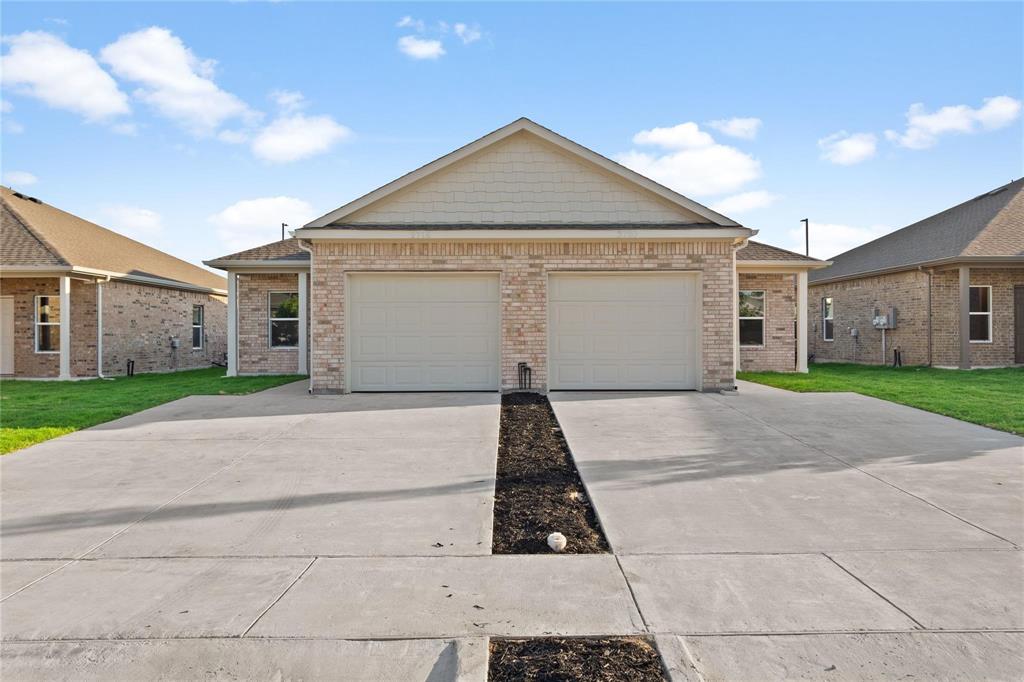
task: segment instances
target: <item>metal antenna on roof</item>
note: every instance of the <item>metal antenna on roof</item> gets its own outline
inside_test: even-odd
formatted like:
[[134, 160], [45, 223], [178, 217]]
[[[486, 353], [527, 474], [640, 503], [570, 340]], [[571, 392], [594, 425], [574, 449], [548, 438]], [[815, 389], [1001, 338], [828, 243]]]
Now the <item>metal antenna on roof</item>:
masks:
[[286, 223], [281, 222], [281, 241], [285, 240], [285, 230], [288, 226], [287, 223]]
[[809, 219], [804, 218], [799, 221], [804, 223], [805, 229], [805, 255], [809, 256]]

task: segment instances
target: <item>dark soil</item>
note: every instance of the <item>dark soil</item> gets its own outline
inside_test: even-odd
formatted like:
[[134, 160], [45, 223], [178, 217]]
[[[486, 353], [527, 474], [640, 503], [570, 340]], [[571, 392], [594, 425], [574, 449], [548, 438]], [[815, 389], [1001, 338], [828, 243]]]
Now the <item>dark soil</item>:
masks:
[[492, 548], [493, 554], [533, 554], [552, 553], [546, 542], [549, 533], [560, 532], [568, 539], [564, 553], [584, 554], [609, 552], [609, 546], [599, 525], [553, 411], [546, 397], [532, 393], [512, 393], [502, 397]]
[[515, 640], [491, 639], [488, 678], [489, 682], [535, 681], [662, 682], [666, 679], [656, 648], [646, 639], [634, 637], [591, 639], [562, 639], [546, 638]]

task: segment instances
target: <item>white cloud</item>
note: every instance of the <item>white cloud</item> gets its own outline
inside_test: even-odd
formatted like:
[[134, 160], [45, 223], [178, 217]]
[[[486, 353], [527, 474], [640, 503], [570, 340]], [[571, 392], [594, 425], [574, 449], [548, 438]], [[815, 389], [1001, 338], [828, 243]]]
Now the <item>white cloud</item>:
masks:
[[0, 102], [0, 113], [9, 113], [13, 111], [13, 106], [10, 102], [3, 98]]
[[852, 165], [860, 163], [875, 156], [877, 147], [877, 136], [872, 133], [855, 133], [851, 134], [844, 130], [818, 140], [818, 145], [822, 152], [821, 158], [839, 165]]
[[711, 195], [733, 192], [761, 176], [760, 162], [751, 156], [735, 148], [716, 143], [709, 133], [701, 130], [696, 123], [688, 122], [668, 128], [656, 128], [639, 132], [633, 138], [634, 143], [660, 146], [668, 150], [660, 155], [634, 150], [615, 156], [618, 162], [677, 191], [687, 195]]
[[138, 132], [138, 128], [135, 123], [127, 122], [115, 124], [110, 127], [112, 131], [119, 134], [129, 136], [135, 136]]
[[212, 79], [215, 65], [214, 60], [200, 60], [180, 39], [167, 29], [159, 27], [152, 27], [120, 36], [117, 41], [103, 48], [100, 53], [102, 61], [110, 66], [116, 76], [142, 85], [133, 95], [152, 106], [160, 114], [178, 123], [197, 136], [211, 134], [227, 120], [238, 118], [251, 119], [257, 116], [242, 100], [218, 87]]
[[973, 108], [967, 105], [955, 105], [943, 107], [934, 112], [929, 113], [921, 102], [911, 105], [906, 114], [907, 126], [903, 133], [891, 130], [885, 132], [886, 138], [899, 145], [911, 149], [924, 149], [934, 146], [940, 136], [948, 134], [970, 134], [998, 129], [1007, 126], [1020, 116], [1022, 105], [1021, 101], [1007, 96], [998, 96], [984, 99], [981, 107]]
[[276, 119], [258, 133], [252, 142], [252, 151], [258, 157], [267, 161], [280, 163], [296, 161], [326, 152], [335, 144], [351, 135], [351, 131], [328, 116], [306, 116], [301, 113]]
[[275, 90], [270, 93], [271, 99], [283, 113], [293, 113], [304, 108], [307, 104], [304, 96], [300, 91], [280, 90]]
[[2, 121], [2, 130], [4, 133], [17, 135], [22, 133], [25, 131], [25, 127], [17, 121], [8, 117], [4, 117]]
[[290, 229], [297, 229], [316, 217], [311, 205], [303, 200], [286, 196], [278, 196], [242, 200], [209, 217], [209, 221], [217, 227], [218, 236], [225, 247], [232, 251], [238, 251], [274, 241], [280, 238], [281, 223], [287, 223]]
[[23, 187], [38, 183], [38, 178], [30, 172], [14, 170], [5, 172], [3, 177], [5, 182], [8, 186]]
[[422, 33], [425, 29], [425, 22], [407, 15], [403, 17], [396, 23], [396, 27], [403, 28], [410, 28]]
[[131, 112], [128, 99], [111, 76], [103, 70], [93, 57], [86, 51], [71, 47], [58, 37], [45, 32], [25, 32], [2, 39], [10, 46], [9, 52], [0, 59], [3, 84], [16, 92], [39, 99], [52, 107], [72, 111], [81, 115], [90, 121], [102, 121]]
[[454, 24], [453, 30], [456, 35], [463, 43], [468, 45], [481, 39], [482, 33], [478, 25], [474, 25], [470, 26], [464, 23], [459, 22]]
[[399, 38], [397, 43], [399, 51], [414, 59], [420, 60], [427, 59], [436, 59], [445, 54], [445, 50], [440, 40], [419, 38], [415, 36], [410, 35]]
[[712, 206], [713, 210], [728, 216], [741, 214], [770, 206], [780, 199], [779, 195], [763, 190], [757, 190], [729, 196], [721, 200]]
[[659, 127], [641, 131], [633, 136], [633, 143], [643, 145], [655, 145], [673, 149], [680, 149], [711, 146], [715, 142], [710, 134], [700, 130], [698, 124], [691, 122], [687, 122], [666, 128]]
[[752, 117], [744, 118], [737, 118], [724, 119], [716, 120], [709, 122], [709, 126], [728, 136], [751, 140], [755, 139], [762, 125], [761, 119]]
[[102, 219], [99, 223], [108, 228], [135, 239], [144, 240], [160, 233], [163, 229], [162, 218], [157, 212], [147, 209], [130, 205], [116, 204], [109, 204], [101, 207]]
[[217, 138], [225, 143], [234, 144], [242, 144], [247, 142], [251, 139], [251, 135], [246, 130], [222, 130], [217, 134]]
[[[811, 221], [809, 227], [811, 256], [823, 259], [828, 259], [889, 233], [893, 228], [881, 225], [875, 225], [867, 227], [860, 227], [841, 224], [818, 223]], [[803, 225], [788, 230], [789, 245], [792, 250], [803, 253], [805, 236]]]

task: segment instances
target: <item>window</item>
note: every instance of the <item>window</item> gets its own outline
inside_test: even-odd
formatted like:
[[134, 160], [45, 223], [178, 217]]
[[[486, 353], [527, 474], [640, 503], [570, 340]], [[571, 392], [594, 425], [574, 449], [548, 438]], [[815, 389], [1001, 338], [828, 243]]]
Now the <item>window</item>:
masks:
[[270, 346], [274, 348], [289, 348], [298, 346], [298, 294], [294, 292], [270, 292], [269, 297], [270, 337]]
[[739, 337], [741, 346], [764, 346], [765, 295], [765, 291], [760, 290], [756, 291], [748, 290], [739, 292]]
[[982, 343], [991, 342], [992, 326], [991, 286], [970, 286], [969, 295], [969, 338], [970, 342]]
[[822, 300], [822, 316], [823, 322], [822, 329], [824, 341], [834, 341], [834, 309], [832, 297], [824, 297]]
[[205, 335], [204, 324], [204, 307], [201, 305], [193, 305], [192, 314], [192, 349], [202, 349]]
[[58, 296], [35, 296], [35, 353], [60, 353], [60, 300]]

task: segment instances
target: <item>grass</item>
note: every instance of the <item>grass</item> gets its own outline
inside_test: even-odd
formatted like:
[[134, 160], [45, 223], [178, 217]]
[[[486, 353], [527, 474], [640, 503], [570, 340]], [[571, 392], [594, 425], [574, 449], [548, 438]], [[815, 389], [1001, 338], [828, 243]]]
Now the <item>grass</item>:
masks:
[[148, 408], [191, 395], [244, 395], [296, 381], [304, 377], [294, 376], [225, 377], [225, 369], [215, 367], [162, 374], [142, 374], [131, 377], [74, 381], [44, 381], [0, 380], [0, 454], [5, 454], [21, 448], [84, 428], [119, 418]]
[[745, 380], [798, 392], [854, 392], [906, 405], [1016, 434], [1024, 434], [1024, 368], [1012, 368], [963, 371], [922, 367], [906, 367], [895, 369], [887, 367], [829, 363], [812, 365], [808, 374], [764, 372], [739, 372], [738, 378]]

